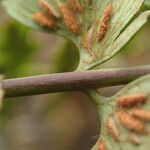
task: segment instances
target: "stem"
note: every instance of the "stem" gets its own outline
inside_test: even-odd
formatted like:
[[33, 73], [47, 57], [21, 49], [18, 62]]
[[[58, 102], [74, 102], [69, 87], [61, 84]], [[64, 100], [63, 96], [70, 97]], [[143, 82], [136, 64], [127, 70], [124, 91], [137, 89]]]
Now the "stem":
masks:
[[15, 97], [20, 96], [35, 95], [54, 92], [71, 91], [79, 91], [98, 88], [100, 87], [104, 87], [117, 85], [126, 84], [139, 77], [145, 75], [150, 74], [150, 66], [146, 65], [146, 66], [135, 67], [123, 69], [107, 69], [99, 71], [91, 71], [77, 72], [63, 73], [46, 75], [29, 77], [23, 78], [13, 79], [3, 80], [2, 83], [2, 88], [4, 89], [5, 93], [5, 97]]

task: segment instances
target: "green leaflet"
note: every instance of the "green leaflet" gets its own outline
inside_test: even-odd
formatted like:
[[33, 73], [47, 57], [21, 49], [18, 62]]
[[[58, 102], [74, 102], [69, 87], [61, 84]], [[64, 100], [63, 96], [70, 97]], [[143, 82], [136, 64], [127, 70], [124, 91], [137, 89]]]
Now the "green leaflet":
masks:
[[113, 2], [113, 15], [111, 20], [109, 29], [103, 41], [102, 42], [102, 49], [104, 49], [104, 51], [111, 45], [121, 32], [125, 27], [127, 24], [131, 19], [137, 12], [141, 6], [144, 0], [140, 0], [136, 1], [132, 0], [128, 0], [126, 1], [122, 0], [118, 1], [116, 0], [114, 1]]
[[87, 69], [93, 68], [94, 67], [108, 60], [113, 57], [116, 53], [118, 53], [121, 48], [127, 44], [127, 43], [135, 34], [147, 21], [148, 16], [149, 18], [150, 12], [150, 11], [146, 11], [144, 12], [140, 15], [125, 29], [118, 37], [105, 51], [102, 59], [96, 60], [98, 61], [88, 66]]
[[[65, 37], [71, 40], [75, 43], [79, 50], [80, 54], [80, 61], [79, 65], [78, 70], [85, 69], [91, 69], [96, 66], [106, 61], [115, 55], [132, 37], [146, 22], [149, 15], [149, 11], [145, 12], [139, 16], [127, 27], [128, 24], [132, 18], [136, 15], [144, 1], [145, 0], [96, 0], [90, 1], [80, 0], [80, 3], [83, 8], [83, 10], [81, 13], [72, 11], [72, 9], [70, 9], [73, 14], [80, 23], [82, 29], [79, 35], [76, 35], [70, 31], [68, 26], [66, 25], [65, 21], [62, 16], [55, 20], [60, 29], [55, 31], [42, 27], [33, 21], [33, 14], [37, 12], [42, 12], [42, 11], [38, 4], [38, 0], [27, 0], [25, 3], [24, 0], [2, 0], [2, 3], [10, 15], [27, 26], [44, 31], [57, 34]], [[98, 33], [100, 29], [100, 21], [104, 15], [107, 6], [111, 4], [112, 8], [112, 13], [111, 17], [108, 21], [108, 25], [103, 40], [99, 41]], [[63, 2], [67, 5], [67, 0], [46, 0], [51, 6], [53, 11], [59, 14], [61, 13], [59, 6], [59, 2]], [[72, 6], [67, 6], [70, 7]]]
[[2, 4], [6, 9], [9, 15], [11, 16], [20, 22], [29, 27], [36, 29], [42, 30], [42, 28], [41, 28], [34, 22], [32, 18], [32, 14], [40, 10], [39, 9], [39, 8], [37, 4], [37, 0], [26, 0], [28, 1], [20, 0], [2, 0]]
[[[86, 61], [87, 57], [85, 54], [81, 54], [82, 59], [81, 59], [79, 68], [84, 69], [91, 69], [97, 66], [98, 65], [103, 63], [113, 57], [116, 53], [120, 51], [123, 46], [130, 40], [141, 27], [145, 24], [148, 17], [150, 13], [147, 11], [142, 14], [136, 18], [132, 23], [127, 26], [127, 25], [129, 22], [135, 15], [139, 10], [144, 1], [142, 0], [136, 1], [132, 0], [126, 1], [122, 0], [118, 1], [117, 0], [111, 1], [108, 0], [106, 3], [102, 1], [103, 3], [101, 4], [105, 3], [105, 8], [109, 2], [113, 4], [113, 15], [110, 21], [110, 26], [109, 24], [108, 30], [104, 38], [101, 43], [97, 43], [94, 45], [92, 50], [95, 51], [96, 58], [91, 61], [90, 61], [86, 64], [85, 65], [82, 61], [83, 58], [83, 61]], [[98, 52], [97, 50], [98, 48]]]
[[[91, 41], [92, 45], [90, 49], [86, 50], [84, 47], [80, 53], [80, 63], [78, 69], [79, 70], [84, 70], [82, 69], [88, 70], [93, 68], [100, 64], [101, 64], [113, 57], [116, 53], [120, 51], [123, 46], [125, 46], [125, 45], [146, 22], [149, 15], [149, 11], [147, 11], [133, 19], [133, 18], [137, 13], [142, 5], [144, 1], [145, 0], [137, 0], [139, 1], [131, 0], [125, 0], [127, 1], [121, 0], [100, 0], [96, 2], [93, 3], [97, 3], [96, 4], [92, 12], [96, 11], [95, 12], [95, 14], [93, 13], [91, 24], [93, 24], [94, 31], [92, 38], [90, 38], [94, 41]], [[113, 8], [111, 20], [109, 22], [108, 29], [105, 36], [103, 40], [99, 42], [97, 39], [98, 24], [97, 23], [103, 15], [104, 12], [108, 4], [112, 4]], [[131, 20], [135, 20], [132, 23]], [[89, 30], [85, 30], [86, 33]], [[89, 39], [87, 43], [90, 43]], [[88, 50], [89, 54], [88, 56], [87, 52]]]
[[[129, 114], [134, 110], [137, 109], [144, 110], [148, 110], [150, 114], [150, 74], [146, 76], [142, 77], [134, 81], [128, 85], [115, 95], [113, 97], [107, 98], [103, 98], [98, 95], [100, 94], [92, 93], [93, 100], [97, 102], [99, 101], [99, 105], [97, 105], [97, 109], [100, 117], [101, 123], [101, 132], [99, 140], [95, 146], [94, 146], [93, 150], [98, 150], [99, 145], [100, 141], [104, 142], [108, 150], [111, 150], [112, 148], [116, 150], [146, 150], [150, 149], [150, 142], [149, 144], [150, 135], [149, 130], [150, 132], [150, 119], [149, 121], [145, 121], [141, 119], [137, 118], [136, 119], [140, 120], [144, 125], [146, 129], [146, 134], [132, 130], [132, 131], [128, 128], [122, 123], [120, 121], [118, 118], [117, 113], [118, 111], [122, 111]], [[132, 107], [121, 107], [116, 104], [119, 98], [125, 96], [141, 95], [141, 94], [145, 96], [146, 98], [146, 102], [140, 105]], [[118, 138], [119, 140], [118, 142], [110, 133], [107, 126], [107, 120], [111, 118], [112, 119], [119, 134]], [[137, 141], [141, 143], [137, 144], [134, 143], [129, 140], [129, 136], [134, 134], [139, 141]], [[134, 124], [134, 122], [131, 123]]]
[[[59, 24], [59, 25], [61, 29], [56, 31], [55, 31], [42, 27], [36, 23], [33, 19], [33, 14], [37, 13], [38, 12], [42, 12], [42, 10], [39, 6], [39, 0], [27, 0], [26, 2], [23, 0], [2, 0], [2, 4], [5, 8], [9, 15], [11, 16], [18, 21], [31, 28], [45, 32], [52, 33], [56, 33], [54, 34], [60, 35], [72, 40], [74, 43], [75, 41], [75, 40], [72, 34], [67, 31], [64, 27], [63, 23], [59, 19], [55, 21]], [[54, 11], [57, 12], [58, 10], [58, 4], [59, 0], [47, 0], [45, 1], [51, 4]]]

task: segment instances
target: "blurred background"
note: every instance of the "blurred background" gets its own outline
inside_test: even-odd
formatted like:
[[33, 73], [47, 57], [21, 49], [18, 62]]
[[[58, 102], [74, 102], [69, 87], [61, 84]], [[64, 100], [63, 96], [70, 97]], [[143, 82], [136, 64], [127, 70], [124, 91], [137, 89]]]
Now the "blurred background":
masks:
[[[60, 93], [35, 96], [5, 99], [3, 103], [3, 107], [0, 114], [0, 150], [51, 150], [90, 150], [91, 148], [98, 138], [100, 130], [100, 122], [97, 114], [93, 106], [85, 95], [79, 92], [72, 92], [68, 93]], [[4, 74], [6, 78], [24, 77], [25, 76], [64, 72], [73, 71], [77, 67], [79, 59], [78, 52], [75, 46], [70, 42], [60, 37], [36, 31], [29, 29], [10, 18], [2, 8], [0, 8], [0, 74]], [[145, 64], [150, 64], [150, 20], [142, 29], [141, 29], [126, 47], [110, 61], [101, 66], [103, 68], [111, 68], [133, 66]], [[103, 95], [110, 96], [117, 92], [122, 86], [113, 87], [99, 89]]]

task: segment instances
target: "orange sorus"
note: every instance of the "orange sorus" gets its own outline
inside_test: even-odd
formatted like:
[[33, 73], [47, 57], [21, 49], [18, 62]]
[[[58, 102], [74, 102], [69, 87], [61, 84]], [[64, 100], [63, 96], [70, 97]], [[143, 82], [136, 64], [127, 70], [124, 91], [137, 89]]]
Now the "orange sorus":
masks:
[[41, 13], [35, 13], [34, 15], [33, 13], [33, 18], [40, 26], [45, 27], [49, 29], [57, 29], [58, 27], [54, 21], [45, 15], [44, 15]]
[[118, 130], [114, 122], [111, 118], [108, 118], [106, 122], [106, 126], [109, 134], [117, 141], [120, 141], [119, 134]]
[[97, 150], [107, 150], [105, 143], [102, 141], [101, 141], [98, 143]]
[[130, 113], [131, 115], [142, 120], [146, 121], [150, 121], [150, 110], [138, 109], [133, 109]]
[[66, 25], [72, 33], [77, 34], [75, 35], [79, 35], [81, 32], [81, 25], [77, 18], [76, 17], [73, 13], [67, 6], [65, 3], [59, 3], [59, 7], [61, 11], [64, 21]]
[[39, 5], [44, 11], [44, 13], [50, 17], [54, 17], [57, 18], [58, 16], [58, 14], [54, 13], [51, 8], [49, 3], [44, 0], [39, 0]]
[[146, 133], [146, 129], [144, 123], [137, 119], [133, 117], [133, 116], [126, 112], [119, 110], [121, 111], [118, 111], [116, 112], [119, 120], [125, 127], [135, 132], [142, 133]]
[[70, 8], [71, 9], [75, 12], [82, 12], [83, 8], [80, 3], [79, 0], [68, 0], [68, 5]]
[[132, 133], [130, 134], [129, 134], [128, 138], [130, 142], [136, 145], [142, 144], [141, 143], [141, 142], [137, 135], [136, 135]]
[[109, 4], [104, 11], [104, 13], [100, 21], [100, 23], [98, 35], [99, 41], [102, 41], [107, 31], [108, 27], [108, 23], [112, 15], [112, 12], [113, 8], [111, 4]]
[[119, 98], [118, 97], [117, 104], [118, 106], [125, 107], [132, 107], [140, 105], [145, 103], [147, 99], [145, 95], [143, 94], [134, 94], [136, 95], [131, 95], [123, 96]]

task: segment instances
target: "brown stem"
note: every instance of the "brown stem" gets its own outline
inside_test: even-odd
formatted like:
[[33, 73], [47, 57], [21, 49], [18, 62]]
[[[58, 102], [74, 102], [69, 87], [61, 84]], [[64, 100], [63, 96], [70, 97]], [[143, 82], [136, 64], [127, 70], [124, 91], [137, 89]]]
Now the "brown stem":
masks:
[[71, 91], [81, 91], [87, 89], [95, 89], [95, 88], [111, 86], [117, 85], [126, 84], [139, 77], [145, 75], [150, 74], [150, 66], [146, 65], [148, 66], [141, 66], [123, 69], [107, 69], [99, 71], [93, 71], [75, 72], [63, 73], [46, 75], [29, 77], [24, 78], [20, 78], [3, 80], [2, 83], [2, 88], [4, 89], [5, 93], [5, 97], [14, 97], [31, 95], [35, 95], [54, 92]]

